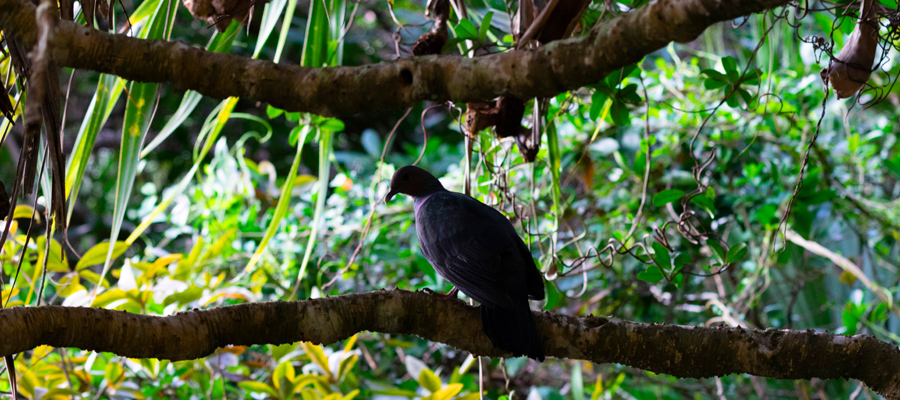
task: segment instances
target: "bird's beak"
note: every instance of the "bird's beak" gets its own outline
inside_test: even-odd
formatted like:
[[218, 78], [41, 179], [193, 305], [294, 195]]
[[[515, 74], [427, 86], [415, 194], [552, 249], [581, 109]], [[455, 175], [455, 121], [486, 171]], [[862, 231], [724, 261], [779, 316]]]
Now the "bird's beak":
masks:
[[386, 203], [392, 199], [397, 192], [394, 191], [393, 188], [391, 188], [384, 198], [383, 202], [386, 204]]

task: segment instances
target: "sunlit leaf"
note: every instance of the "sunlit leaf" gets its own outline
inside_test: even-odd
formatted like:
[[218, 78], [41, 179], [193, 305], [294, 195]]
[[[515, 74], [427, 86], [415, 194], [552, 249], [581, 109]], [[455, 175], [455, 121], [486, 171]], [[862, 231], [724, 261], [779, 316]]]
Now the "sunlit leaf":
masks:
[[430, 392], [435, 393], [440, 390], [442, 385], [440, 379], [430, 369], [426, 368], [427, 369], [422, 370], [417, 380], [421, 386]]
[[[77, 263], [75, 269], [78, 271], [91, 266], [103, 263], [106, 259], [109, 252], [109, 244], [108, 240], [103, 242], [99, 243], [87, 251]], [[128, 242], [117, 241], [113, 247], [112, 254], [112, 259], [117, 258], [125, 252], [129, 246]]]
[[301, 345], [306, 353], [323, 371], [327, 375], [332, 375], [328, 364], [328, 360], [321, 346], [308, 342], [301, 342], [300, 346]]
[[242, 381], [238, 382], [238, 386], [243, 389], [249, 392], [258, 393], [262, 393], [273, 397], [277, 397], [277, 394], [274, 389], [270, 386], [264, 383], [255, 381]]

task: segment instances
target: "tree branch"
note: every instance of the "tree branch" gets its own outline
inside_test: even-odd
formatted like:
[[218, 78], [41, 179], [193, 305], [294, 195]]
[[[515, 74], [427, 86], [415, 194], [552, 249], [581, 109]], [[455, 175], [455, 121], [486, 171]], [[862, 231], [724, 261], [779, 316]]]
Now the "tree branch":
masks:
[[[281, 344], [302, 341], [331, 344], [365, 330], [387, 333], [413, 334], [432, 341], [445, 343], [479, 355], [498, 357], [506, 354], [494, 347], [483, 332], [478, 309], [453, 300], [444, 300], [429, 294], [396, 290], [383, 290], [368, 293], [292, 302], [253, 303], [180, 313], [164, 318], [103, 309], [53, 306], [0, 309], [0, 355], [10, 355], [45, 345], [109, 352], [128, 357], [180, 360], [202, 357], [225, 345]], [[865, 335], [843, 336], [809, 330], [752, 330], [722, 327], [711, 328], [639, 323], [609, 318], [590, 317], [579, 318], [544, 312], [534, 314], [548, 357], [581, 359], [599, 363], [617, 363], [684, 378], [699, 378], [739, 373], [783, 379], [838, 378], [858, 379], [888, 399], [900, 399], [900, 350], [895, 346]]]
[[[597, 82], [611, 72], [636, 62], [673, 41], [684, 42], [693, 40], [710, 25], [787, 4], [788, 0], [658, 0], [600, 24], [586, 36], [554, 42], [533, 50], [518, 50], [469, 59], [457, 56], [428, 56], [357, 67], [311, 68], [278, 64], [231, 55], [212, 53], [183, 43], [138, 39], [104, 33], [67, 21], [60, 21], [54, 53], [60, 65], [118, 75], [127, 79], [146, 82], [169, 82], [179, 89], [190, 89], [214, 98], [233, 96], [249, 98], [291, 111], [303, 111], [332, 116], [348, 115], [367, 110], [407, 108], [423, 100], [465, 102], [487, 101], [500, 96], [513, 96], [521, 98], [548, 97]], [[30, 47], [36, 42], [34, 8], [27, 0], [0, 0], [0, 27]]]

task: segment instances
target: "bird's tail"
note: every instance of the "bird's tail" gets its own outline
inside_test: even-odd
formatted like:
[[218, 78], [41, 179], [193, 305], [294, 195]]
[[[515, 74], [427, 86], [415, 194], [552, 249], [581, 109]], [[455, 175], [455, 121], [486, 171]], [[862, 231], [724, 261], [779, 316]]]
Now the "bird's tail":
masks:
[[545, 359], [543, 344], [536, 327], [532, 313], [526, 301], [517, 305], [513, 311], [481, 305], [481, 315], [485, 333], [496, 347], [511, 352], [516, 356], [526, 356], [541, 361]]

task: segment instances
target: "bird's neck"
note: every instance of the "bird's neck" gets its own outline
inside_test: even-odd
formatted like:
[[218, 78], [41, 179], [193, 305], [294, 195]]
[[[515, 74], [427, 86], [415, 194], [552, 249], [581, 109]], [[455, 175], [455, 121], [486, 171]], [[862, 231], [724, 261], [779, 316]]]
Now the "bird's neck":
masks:
[[448, 191], [440, 184], [440, 182], [436, 180], [434, 185], [429, 185], [423, 188], [421, 192], [413, 196], [414, 200], [414, 210], [417, 214], [421, 207], [430, 197], [436, 193]]

